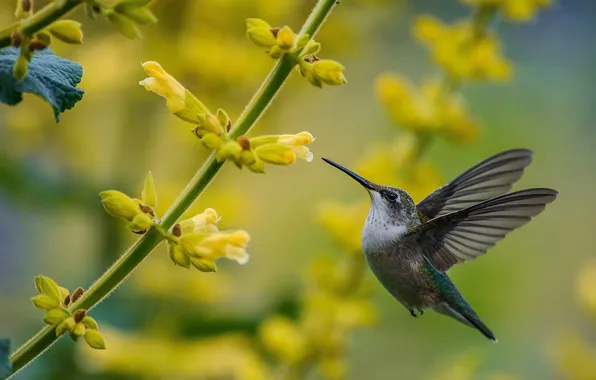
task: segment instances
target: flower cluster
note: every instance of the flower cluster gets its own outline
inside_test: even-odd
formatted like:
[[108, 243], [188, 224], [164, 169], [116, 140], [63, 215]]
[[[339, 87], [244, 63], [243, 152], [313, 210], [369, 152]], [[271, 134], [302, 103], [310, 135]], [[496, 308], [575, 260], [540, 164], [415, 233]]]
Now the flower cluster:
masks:
[[196, 125], [193, 132], [206, 148], [214, 150], [218, 161], [230, 160], [239, 168], [246, 167], [254, 172], [263, 173], [265, 169], [265, 163], [279, 165], [289, 165], [300, 159], [308, 162], [312, 161], [312, 154], [306, 145], [311, 143], [315, 140], [309, 132], [303, 132], [296, 134], [270, 135], [254, 137], [242, 136], [236, 139], [232, 139], [229, 134], [232, 127], [231, 119], [223, 109], [218, 109], [215, 114], [210, 113], [206, 106], [169, 74], [157, 62], [145, 62], [143, 66], [149, 77], [139, 83], [148, 91], [152, 91], [166, 99], [168, 109], [181, 119]]
[[169, 255], [174, 264], [189, 269], [191, 265], [203, 272], [216, 272], [214, 260], [224, 257], [236, 261], [240, 264], [245, 264], [250, 260], [245, 248], [250, 238], [247, 232], [242, 230], [232, 231], [219, 231], [217, 224], [219, 219], [217, 213], [214, 209], [209, 208], [202, 213], [178, 223], [172, 227], [172, 237], [167, 241]]
[[247, 29], [247, 35], [252, 42], [256, 45], [265, 48], [268, 55], [275, 59], [279, 58], [285, 54], [296, 54], [298, 62], [298, 71], [313, 85], [320, 88], [323, 84], [332, 85], [340, 85], [348, 83], [343, 73], [345, 67], [338, 62], [326, 59], [319, 59], [316, 54], [320, 51], [321, 45], [313, 40], [307, 35], [297, 36], [288, 25], [280, 28], [271, 26], [263, 20], [254, 18], [246, 19]]
[[498, 7], [506, 18], [515, 21], [526, 22], [531, 20], [540, 9], [551, 4], [553, 0], [462, 0], [464, 3], [475, 6], [487, 6]]
[[85, 291], [81, 288], [77, 288], [71, 293], [68, 289], [58, 286], [55, 281], [48, 277], [38, 275], [35, 279], [35, 285], [39, 295], [32, 298], [33, 304], [38, 308], [46, 310], [43, 320], [45, 323], [55, 328], [56, 336], [60, 336], [69, 331], [71, 338], [76, 341], [79, 337], [84, 336], [85, 340], [90, 347], [97, 349], [105, 349], [105, 342], [103, 336], [98, 330], [98, 324], [93, 318], [87, 315], [85, 309], [78, 309], [72, 312], [68, 309], [69, 305], [74, 304], [81, 296]]
[[419, 133], [439, 133], [452, 140], [466, 142], [474, 140], [479, 133], [479, 128], [475, 121], [468, 114], [462, 96], [454, 94], [439, 81], [433, 79], [423, 82], [418, 89], [404, 78], [390, 74], [385, 74], [378, 77], [376, 89], [378, 97], [393, 122], [405, 129]]
[[132, 232], [139, 234], [145, 233], [151, 226], [155, 225], [156, 221], [155, 209], [157, 205], [157, 198], [152, 174], [149, 172], [146, 177], [141, 199], [129, 197], [127, 194], [116, 190], [108, 190], [100, 192], [101, 201], [105, 210], [112, 216], [123, 219], [129, 222], [127, 226]]
[[461, 21], [449, 26], [431, 16], [421, 16], [417, 21], [414, 27], [415, 35], [429, 47], [433, 58], [437, 64], [445, 69], [449, 75], [458, 80], [464, 79], [479, 80], [508, 80], [512, 75], [511, 63], [501, 55], [501, 44], [497, 36], [486, 32], [478, 33], [474, 23], [469, 21]]

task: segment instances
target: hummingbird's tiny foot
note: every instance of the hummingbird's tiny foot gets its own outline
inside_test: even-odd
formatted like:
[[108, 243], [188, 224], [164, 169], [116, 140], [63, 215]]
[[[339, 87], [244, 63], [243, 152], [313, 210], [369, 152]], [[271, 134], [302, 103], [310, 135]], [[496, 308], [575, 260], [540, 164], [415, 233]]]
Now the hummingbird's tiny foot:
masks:
[[[411, 315], [415, 318], [417, 318], [423, 315], [424, 313], [424, 311], [420, 309], [416, 309], [416, 310], [412, 309], [409, 309]], [[416, 311], [418, 311], [419, 314], [416, 313]]]

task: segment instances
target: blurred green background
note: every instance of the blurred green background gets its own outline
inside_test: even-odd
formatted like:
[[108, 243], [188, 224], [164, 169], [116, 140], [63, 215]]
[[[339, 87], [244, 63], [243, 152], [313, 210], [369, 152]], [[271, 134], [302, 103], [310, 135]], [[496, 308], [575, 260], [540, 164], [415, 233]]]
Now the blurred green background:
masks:
[[[173, 267], [162, 244], [119, 290], [92, 312], [105, 332], [109, 351], [96, 353], [65, 338], [17, 377], [21, 379], [212, 379], [209, 368], [226, 365], [251, 366], [255, 359], [250, 338], [271, 311], [295, 311], [309, 263], [319, 255], [339, 256], [343, 253], [316, 221], [317, 208], [325, 201], [357, 201], [366, 198], [364, 191], [317, 159], [324, 155], [350, 167], [376, 143], [399, 135], [374, 95], [375, 77], [388, 70], [415, 80], [437, 72], [426, 51], [412, 37], [409, 29], [416, 16], [427, 12], [447, 21], [469, 16], [469, 10], [454, 0], [343, 1], [322, 30], [323, 56], [345, 63], [348, 86], [318, 90], [294, 74], [252, 134], [310, 132], [318, 139], [310, 146], [316, 158], [311, 164], [300, 162], [290, 167], [269, 167], [266, 175], [258, 175], [227, 165], [193, 208], [195, 213], [212, 206], [223, 216], [221, 227], [246, 229], [251, 235], [249, 266], [222, 263], [216, 275]], [[416, 320], [377, 284], [375, 299], [380, 319], [373, 328], [359, 330], [349, 338], [350, 379], [427, 379], [478, 358], [479, 369], [470, 378], [483, 379], [498, 373], [521, 379], [596, 379], [596, 350], [586, 351], [582, 344], [596, 345], [596, 309], [584, 300], [596, 291], [596, 275], [580, 275], [594, 265], [593, 226], [596, 153], [594, 65], [596, 61], [594, 43], [596, 3], [563, 0], [544, 10], [531, 23], [498, 25], [507, 56], [515, 63], [515, 75], [511, 83], [463, 86], [470, 110], [483, 126], [480, 138], [472, 144], [454, 145], [437, 139], [430, 148], [426, 158], [437, 165], [445, 181], [490, 155], [509, 148], [523, 147], [535, 150], [535, 161], [517, 187], [551, 187], [560, 191], [560, 197], [543, 215], [499, 244], [483, 258], [450, 270], [452, 279], [501, 342], [494, 346], [474, 330], [431, 312]], [[80, 11], [73, 17], [84, 22], [85, 44], [79, 47], [52, 44], [54, 52], [84, 65], [84, 99], [56, 125], [49, 105], [30, 95], [17, 107], [0, 106], [0, 334], [19, 346], [41, 327], [41, 315], [28, 300], [34, 295], [33, 276], [48, 275], [65, 287], [89, 286], [135, 239], [120, 222], [106, 215], [96, 193], [108, 188], [139, 194], [146, 171], [153, 171], [163, 214], [207, 155], [191, 132], [192, 127], [169, 114], [162, 99], [145, 92], [137, 82], [145, 77], [139, 62], [154, 59], [211, 108], [224, 107], [234, 121], [274, 62], [244, 38], [244, 18], [257, 16], [275, 25], [289, 24], [297, 31], [315, 1], [309, 0], [159, 0], [153, 8], [161, 22], [143, 30], [143, 41], [128, 41], [102, 20], [88, 21]], [[0, 26], [11, 23], [14, 0], [0, 0]], [[189, 367], [174, 376], [168, 368], [175, 363]], [[224, 332], [227, 340], [212, 340]]]

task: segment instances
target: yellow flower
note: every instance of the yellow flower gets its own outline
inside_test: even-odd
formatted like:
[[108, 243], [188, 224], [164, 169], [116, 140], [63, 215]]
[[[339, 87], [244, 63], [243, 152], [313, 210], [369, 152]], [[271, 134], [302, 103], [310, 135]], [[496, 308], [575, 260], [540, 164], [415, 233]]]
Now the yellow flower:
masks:
[[581, 301], [585, 307], [596, 315], [596, 261], [595, 261], [583, 266], [577, 280], [577, 289], [578, 295]]
[[415, 35], [430, 48], [433, 59], [449, 73], [455, 79], [506, 80], [512, 76], [512, 67], [510, 62], [501, 55], [500, 42], [496, 36], [487, 34], [478, 35], [474, 32], [472, 24], [468, 21], [461, 21], [451, 25], [446, 25], [431, 16], [422, 16], [415, 22], [414, 29]]
[[184, 220], [178, 223], [180, 227], [183, 234], [194, 232], [217, 232], [218, 229], [216, 224], [219, 218], [217, 212], [211, 208], [207, 208], [204, 212], [193, 217], [189, 219]]
[[498, 6], [506, 17], [512, 20], [523, 22], [531, 20], [536, 12], [543, 7], [549, 6], [552, 2], [552, 0], [463, 0], [464, 3], [476, 6], [490, 6], [488, 5]]
[[324, 204], [319, 211], [319, 219], [324, 228], [328, 230], [334, 238], [351, 250], [358, 252], [361, 250], [361, 240], [362, 228], [368, 212], [369, 206], [367, 202], [363, 202], [352, 205], [345, 205], [334, 203]]
[[344, 66], [338, 62], [331, 60], [325, 59], [315, 61], [312, 65], [315, 77], [319, 79], [324, 83], [330, 85], [341, 85], [347, 83], [347, 81], [343, 73]]
[[294, 163], [297, 157], [297, 156], [293, 149], [289, 147], [279, 144], [268, 144], [256, 148], [255, 152], [258, 157], [265, 162], [272, 164], [281, 165], [288, 165]]
[[230, 232], [220, 232], [209, 234], [196, 232], [183, 235], [178, 242], [183, 249], [192, 259], [193, 257], [212, 261], [222, 257], [237, 261], [241, 265], [246, 264], [249, 260], [249, 256], [245, 249], [249, 239], [248, 233], [242, 230]]
[[274, 316], [268, 318], [260, 327], [259, 332], [259, 336], [264, 345], [270, 352], [276, 356], [283, 362], [287, 364], [295, 363], [301, 360], [307, 353], [307, 347], [306, 342], [297, 325], [292, 321], [285, 317], [279, 316]]
[[209, 113], [206, 107], [192, 94], [187, 90], [173, 77], [165, 71], [159, 63], [153, 61], [149, 61], [142, 64], [142, 65], [149, 77], [139, 82], [147, 91], [151, 91], [166, 99], [168, 109], [177, 116], [186, 121], [196, 124], [200, 124], [200, 120], [199, 115], [205, 115]]

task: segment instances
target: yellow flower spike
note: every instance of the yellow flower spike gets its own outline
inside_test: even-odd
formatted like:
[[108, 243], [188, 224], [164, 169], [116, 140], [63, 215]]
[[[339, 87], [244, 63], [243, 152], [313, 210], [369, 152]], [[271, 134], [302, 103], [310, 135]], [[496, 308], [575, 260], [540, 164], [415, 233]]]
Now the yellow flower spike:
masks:
[[190, 258], [191, 262], [194, 267], [199, 270], [199, 271], [208, 273], [212, 272], [216, 272], [217, 270], [215, 262], [210, 260], [198, 258]]
[[316, 61], [312, 64], [314, 75], [324, 83], [330, 85], [341, 85], [347, 83], [347, 81], [343, 73], [345, 67], [338, 62], [331, 60], [324, 59]]
[[141, 63], [149, 77], [139, 82], [147, 91], [151, 91], [166, 99], [168, 109], [181, 119], [194, 124], [200, 124], [200, 120], [198, 115], [207, 115], [208, 111], [204, 104], [199, 101], [194, 95], [187, 90], [173, 77], [165, 71], [159, 63], [152, 61]]
[[259, 333], [260, 339], [267, 350], [279, 358], [283, 363], [290, 364], [296, 363], [303, 359], [307, 354], [307, 345], [305, 340], [295, 323], [285, 317], [279, 316], [274, 316], [269, 318], [260, 326]]
[[104, 209], [112, 216], [124, 219], [131, 222], [137, 214], [141, 213], [141, 210], [138, 204], [129, 196], [117, 190], [107, 190], [99, 193]]
[[287, 51], [293, 47], [295, 40], [295, 34], [289, 26], [285, 26], [277, 32], [276, 41], [281, 50]]
[[151, 171], [149, 171], [145, 179], [144, 186], [142, 193], [142, 200], [143, 204], [147, 205], [155, 209], [157, 206], [157, 198], [154, 181]]
[[75, 44], [79, 44], [83, 43], [83, 33], [81, 28], [82, 24], [76, 21], [72, 20], [59, 20], [54, 22], [47, 27], [47, 31], [54, 37], [66, 43]]
[[295, 152], [289, 147], [283, 145], [277, 144], [267, 144], [269, 145], [264, 145], [257, 148], [255, 150], [256, 155], [263, 161], [267, 163], [279, 165], [288, 165], [294, 163], [297, 157]]
[[170, 258], [174, 264], [186, 268], [190, 268], [191, 263], [190, 258], [184, 251], [180, 245], [168, 241], [167, 244], [168, 253]]
[[190, 233], [195, 232], [217, 232], [217, 228], [216, 224], [219, 218], [217, 212], [212, 208], [207, 208], [204, 212], [193, 217], [189, 219], [184, 220], [178, 223], [181, 229], [182, 234]]
[[246, 18], [246, 23], [247, 29], [249, 29], [259, 27], [270, 29], [271, 29], [271, 26], [265, 21], [261, 19], [255, 18], [248, 18], [247, 20]]
[[85, 340], [90, 347], [95, 349], [104, 350], [106, 349], [105, 341], [103, 336], [99, 331], [95, 330], [86, 330], [84, 334], [84, 336]]

